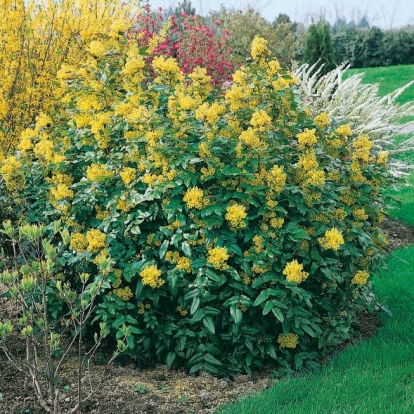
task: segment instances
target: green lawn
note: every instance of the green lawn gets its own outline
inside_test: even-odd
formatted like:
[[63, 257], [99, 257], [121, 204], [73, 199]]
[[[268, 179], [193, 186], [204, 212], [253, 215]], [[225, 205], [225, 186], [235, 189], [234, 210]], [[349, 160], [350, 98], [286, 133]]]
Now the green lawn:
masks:
[[[225, 407], [218, 412], [222, 414], [248, 414], [252, 413], [271, 414], [410, 414], [414, 411], [414, 245], [400, 249], [389, 256], [383, 278], [374, 280], [374, 287], [379, 302], [392, 311], [392, 317], [382, 314], [384, 324], [373, 338], [347, 348], [322, 368], [309, 374], [293, 376], [276, 383], [271, 389]], [[386, 94], [405, 84], [414, 78], [414, 65], [382, 68], [359, 69], [367, 74], [363, 81], [368, 83], [381, 82], [380, 93]], [[391, 215], [414, 225], [414, 170], [408, 178], [409, 186], [390, 193], [402, 201], [402, 208], [391, 211]], [[399, 98], [399, 103], [414, 101], [414, 85]], [[414, 152], [398, 155], [401, 160], [414, 163]]]
[[[364, 73], [363, 82], [366, 83], [380, 83], [379, 94], [383, 96], [407, 84], [414, 79], [414, 65], [400, 65], [398, 66], [394, 66], [371, 68], [355, 69], [351, 69], [345, 72], [345, 78], [357, 73]], [[412, 85], [397, 99], [397, 103], [402, 104], [407, 102], [414, 101], [414, 85]]]

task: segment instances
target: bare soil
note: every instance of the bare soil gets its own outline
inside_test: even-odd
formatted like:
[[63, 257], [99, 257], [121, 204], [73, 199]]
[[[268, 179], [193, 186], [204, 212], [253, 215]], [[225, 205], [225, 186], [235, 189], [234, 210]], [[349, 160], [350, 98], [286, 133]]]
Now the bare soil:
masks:
[[[235, 401], [252, 393], [269, 388], [275, 380], [271, 379], [271, 371], [267, 370], [249, 375], [240, 375], [232, 379], [216, 378], [209, 374], [189, 375], [184, 371], [170, 370], [164, 366], [157, 366], [150, 369], [142, 370], [134, 362], [130, 361], [122, 366], [112, 365], [108, 367], [106, 378], [99, 390], [86, 402], [77, 414], [204, 414], [213, 413], [223, 404]], [[30, 382], [9, 362], [4, 354], [0, 352], [0, 414], [39, 414], [43, 412], [34, 396]], [[384, 220], [383, 227], [388, 234], [390, 242], [389, 248], [392, 250], [403, 245], [414, 243], [414, 228], [393, 220]], [[68, 393], [62, 393], [62, 402], [65, 409], [69, 409], [73, 404], [76, 380], [76, 358], [72, 355], [63, 367], [61, 383], [70, 387]], [[355, 329], [363, 340], [372, 336], [381, 324], [378, 312], [360, 312], [355, 325]], [[0, 299], [0, 313], [12, 316], [15, 311], [8, 299]], [[103, 368], [99, 364], [91, 368], [96, 378]], [[16, 340], [15, 349], [24, 346]], [[87, 384], [85, 380], [85, 392]]]

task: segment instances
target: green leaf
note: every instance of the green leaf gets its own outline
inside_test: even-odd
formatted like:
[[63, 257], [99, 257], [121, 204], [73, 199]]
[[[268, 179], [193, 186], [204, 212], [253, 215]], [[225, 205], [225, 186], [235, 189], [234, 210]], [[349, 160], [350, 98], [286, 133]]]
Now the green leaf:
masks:
[[189, 365], [199, 364], [200, 362], [204, 361], [203, 354], [204, 353], [198, 353], [194, 355], [188, 362]]
[[176, 358], [176, 353], [172, 351], [170, 351], [167, 355], [166, 362], [168, 367], [171, 367], [173, 363]]
[[181, 245], [181, 249], [183, 252], [187, 257], [191, 257], [192, 255], [192, 251], [190, 245], [187, 241], [183, 241]]
[[267, 301], [264, 307], [263, 311], [263, 315], [266, 315], [272, 310], [274, 306], [273, 302], [269, 300], [270, 301]]
[[198, 296], [199, 292], [198, 289], [195, 289], [187, 293], [184, 297], [185, 300], [193, 299], [194, 297]]
[[230, 247], [230, 251], [231, 251], [237, 255], [241, 257], [243, 257], [243, 252], [241, 248], [236, 244], [231, 244]]
[[204, 367], [205, 371], [206, 371], [214, 375], [218, 375], [219, 374], [219, 370], [213, 365], [206, 362], [205, 364], [204, 362]]
[[277, 319], [282, 323], [284, 322], [284, 317], [280, 309], [276, 307], [273, 307], [272, 310], [272, 312]]
[[126, 337], [126, 340], [129, 350], [133, 350], [135, 346], [135, 337], [132, 335], [130, 335]]
[[266, 353], [271, 357], [276, 360], [277, 360], [277, 356], [275, 351], [275, 347], [273, 345], [269, 344], [270, 345], [267, 345], [266, 349]]
[[198, 372], [204, 368], [204, 363], [202, 362], [192, 366], [189, 371], [189, 375], [194, 374]]
[[204, 356], [204, 361], [209, 364], [218, 366], [222, 366], [222, 363], [216, 358], [212, 355], [208, 353], [207, 352]]
[[220, 216], [221, 216], [224, 211], [224, 208], [219, 205], [215, 204], [211, 204], [213, 205], [208, 205], [208, 206], [201, 210], [201, 214], [203, 217], [208, 216], [214, 213]]
[[310, 336], [315, 337], [315, 335], [312, 329], [309, 325], [305, 324], [302, 323], [300, 326], [302, 330], [309, 334]]
[[206, 267], [205, 272], [206, 276], [210, 279], [217, 283], [223, 283], [225, 282], [225, 278], [223, 281], [223, 278], [212, 270], [213, 269], [207, 268]]
[[208, 316], [204, 318], [203, 321], [204, 326], [207, 328], [210, 333], [215, 334], [215, 325], [213, 320], [211, 316]]
[[204, 318], [205, 317], [205, 313], [203, 309], [201, 309], [201, 308], [197, 310], [194, 315], [190, 320], [189, 322], [192, 324], [194, 324], [198, 322]]
[[259, 305], [269, 298], [269, 294], [268, 290], [263, 290], [256, 299], [254, 303], [253, 302], [253, 306], [257, 306]]
[[178, 350], [180, 351], [184, 351], [187, 340], [187, 336], [181, 336], [179, 337], [178, 346]]
[[143, 332], [143, 331], [135, 326], [131, 325], [129, 325], [129, 330], [130, 328], [131, 333], [138, 334], [142, 334]]
[[159, 249], [159, 255], [160, 259], [163, 259], [165, 256], [168, 249], [169, 243], [168, 239], [167, 241], [166, 239], [161, 245]]
[[192, 262], [191, 267], [196, 270], [206, 265], [206, 259], [204, 258], [200, 258], [193, 261]]
[[239, 324], [241, 322], [242, 318], [242, 311], [236, 306], [231, 306], [230, 309], [230, 313], [235, 323], [235, 324]]
[[200, 305], [200, 300], [199, 296], [197, 296], [193, 298], [190, 310], [190, 314], [193, 315], [198, 309]]

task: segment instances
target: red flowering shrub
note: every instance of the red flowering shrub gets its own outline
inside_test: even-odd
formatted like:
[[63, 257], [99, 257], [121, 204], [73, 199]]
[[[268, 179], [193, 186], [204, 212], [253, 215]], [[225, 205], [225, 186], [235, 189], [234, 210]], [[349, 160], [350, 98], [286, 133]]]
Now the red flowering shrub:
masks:
[[[206, 68], [213, 84], [220, 85], [231, 79], [234, 68], [230, 60], [231, 51], [227, 45], [227, 30], [221, 33], [202, 23], [200, 16], [183, 13], [178, 17], [174, 14], [170, 16], [169, 23], [170, 27], [165, 38], [155, 46], [151, 59], [160, 55], [176, 58], [183, 73], [191, 73], [197, 66]], [[137, 31], [140, 35], [141, 43], [150, 46], [154, 44], [165, 24], [161, 8], [153, 12], [148, 4], [143, 7], [143, 12], [137, 18]], [[219, 26], [220, 24], [217, 20], [214, 25]]]

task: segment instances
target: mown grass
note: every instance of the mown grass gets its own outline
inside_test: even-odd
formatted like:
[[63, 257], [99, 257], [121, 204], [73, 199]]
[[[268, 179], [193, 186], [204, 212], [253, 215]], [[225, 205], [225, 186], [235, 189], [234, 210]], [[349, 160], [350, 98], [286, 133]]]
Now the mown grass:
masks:
[[[259, 393], [220, 410], [219, 414], [247, 414], [259, 412], [263, 414], [386, 414], [412, 414], [414, 410], [414, 245], [398, 250], [389, 256], [385, 276], [374, 280], [374, 288], [378, 301], [384, 306], [392, 311], [392, 317], [382, 314], [384, 324], [373, 337], [366, 341], [347, 348], [322, 368], [313, 372], [284, 379], [265, 392]], [[414, 65], [389, 68], [372, 68], [361, 70], [366, 72], [365, 82], [380, 82], [380, 94], [386, 94], [405, 84], [414, 77]], [[389, 212], [395, 217], [414, 225], [414, 170], [407, 179], [409, 185], [389, 193], [401, 201], [403, 207]], [[414, 101], [414, 85], [400, 97], [399, 103]], [[400, 159], [414, 164], [414, 152], [398, 155]]]
[[[391, 190], [387, 193], [400, 201], [401, 205], [399, 206], [396, 204], [392, 203], [394, 209], [388, 209], [388, 211], [393, 217], [406, 222], [414, 227], [414, 170], [412, 170], [406, 179], [406, 184], [401, 186], [396, 190]], [[396, 155], [396, 159], [403, 161], [414, 166], [414, 150]], [[401, 139], [406, 139], [406, 136], [397, 136], [395, 141], [401, 141]]]
[[371, 414], [376, 413], [399, 414], [412, 413], [414, 409], [414, 271], [414, 245], [395, 251], [388, 259], [388, 269], [384, 278], [374, 280], [376, 294], [380, 302], [393, 312], [391, 318], [384, 312], [382, 316], [384, 324], [374, 336], [368, 340], [347, 348], [326, 366], [308, 375], [301, 375], [285, 379], [275, 384], [270, 390], [257, 394], [238, 403], [221, 409], [220, 414], [249, 414], [259, 412], [263, 414]]
[[[414, 80], [414, 65], [400, 65], [398, 66], [393, 66], [372, 68], [352, 69], [345, 72], [345, 78], [357, 73], [364, 73], [363, 83], [379, 83], [379, 94], [383, 96], [390, 93]], [[405, 104], [403, 103], [414, 101], [414, 85], [412, 85], [404, 91], [403, 94], [398, 97], [396, 102], [399, 104]]]

